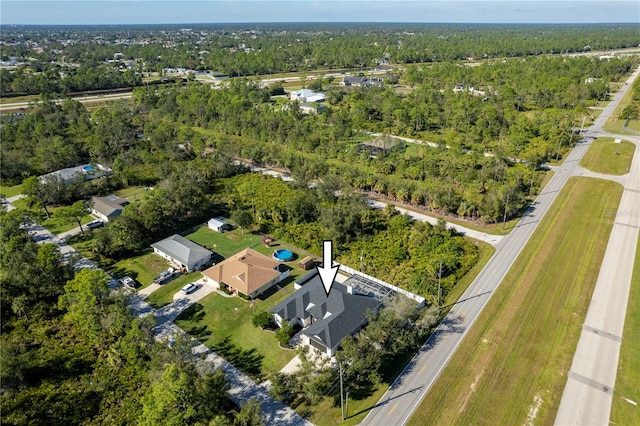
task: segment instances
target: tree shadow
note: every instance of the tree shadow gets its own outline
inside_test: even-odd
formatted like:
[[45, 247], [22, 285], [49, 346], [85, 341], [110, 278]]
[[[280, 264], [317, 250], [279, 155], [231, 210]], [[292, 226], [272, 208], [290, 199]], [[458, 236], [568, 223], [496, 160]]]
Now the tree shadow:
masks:
[[198, 303], [194, 303], [179, 314], [176, 320], [180, 320], [196, 322], [201, 322], [205, 315], [204, 309], [203, 305]]
[[262, 361], [265, 355], [259, 354], [255, 348], [253, 348], [246, 350], [239, 348], [231, 341], [229, 335], [223, 339], [223, 340], [213, 344], [212, 349], [230, 363], [240, 370], [254, 378], [261, 378]]

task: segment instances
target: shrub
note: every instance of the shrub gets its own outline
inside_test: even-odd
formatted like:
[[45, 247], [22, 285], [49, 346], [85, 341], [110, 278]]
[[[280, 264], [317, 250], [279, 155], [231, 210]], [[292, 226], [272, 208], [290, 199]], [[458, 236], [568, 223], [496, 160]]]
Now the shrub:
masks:
[[252, 321], [252, 322], [255, 327], [259, 327], [263, 329], [268, 327], [272, 325], [273, 323], [273, 319], [272, 315], [268, 312], [266, 311], [262, 311], [253, 316]]
[[289, 346], [289, 341], [293, 334], [293, 326], [289, 323], [284, 320], [280, 328], [276, 333], [276, 337], [281, 346]]

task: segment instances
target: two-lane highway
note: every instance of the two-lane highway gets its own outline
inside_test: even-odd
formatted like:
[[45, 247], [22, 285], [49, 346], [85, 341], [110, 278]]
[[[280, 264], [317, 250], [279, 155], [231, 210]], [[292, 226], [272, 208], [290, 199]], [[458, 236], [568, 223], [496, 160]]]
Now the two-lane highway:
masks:
[[[579, 143], [566, 158], [561, 167], [557, 168], [554, 175], [513, 231], [498, 243], [496, 252], [432, 335], [414, 357], [381, 399], [370, 411], [362, 425], [402, 425], [406, 423], [440, 374], [466, 334], [516, 259], [565, 184], [570, 177], [581, 173], [578, 164], [591, 143]], [[624, 94], [640, 72], [639, 68], [632, 75], [595, 122], [593, 127], [594, 135], [601, 132], [601, 127], [614, 110]]]

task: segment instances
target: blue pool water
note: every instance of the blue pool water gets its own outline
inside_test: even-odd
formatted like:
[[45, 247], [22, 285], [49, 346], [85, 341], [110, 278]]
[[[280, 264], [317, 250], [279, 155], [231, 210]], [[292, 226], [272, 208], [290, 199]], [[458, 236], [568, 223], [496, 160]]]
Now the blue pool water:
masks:
[[94, 168], [90, 165], [86, 165], [88, 166], [84, 166], [83, 169], [88, 172], [94, 171]]
[[292, 259], [293, 259], [294, 255], [290, 250], [282, 249], [278, 250], [276, 250], [273, 255], [273, 256], [276, 260], [283, 261], [288, 261]]

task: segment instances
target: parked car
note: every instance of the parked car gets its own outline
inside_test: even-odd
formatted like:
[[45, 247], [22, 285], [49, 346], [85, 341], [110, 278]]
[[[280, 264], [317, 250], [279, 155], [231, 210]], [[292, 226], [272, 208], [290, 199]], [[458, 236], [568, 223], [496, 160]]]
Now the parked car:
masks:
[[171, 267], [165, 271], [161, 272], [158, 276], [154, 278], [153, 282], [158, 284], [162, 284], [166, 283], [170, 281], [179, 275], [178, 271]]
[[104, 222], [101, 220], [95, 220], [91, 222], [90, 222], [85, 225], [87, 229], [93, 229], [98, 228], [104, 226]]
[[198, 289], [198, 285], [196, 283], [192, 282], [184, 286], [181, 290], [184, 294], [188, 294], [192, 293]]
[[127, 275], [120, 280], [123, 285], [131, 288], [135, 288], [135, 280]]

